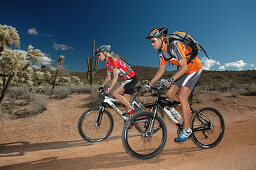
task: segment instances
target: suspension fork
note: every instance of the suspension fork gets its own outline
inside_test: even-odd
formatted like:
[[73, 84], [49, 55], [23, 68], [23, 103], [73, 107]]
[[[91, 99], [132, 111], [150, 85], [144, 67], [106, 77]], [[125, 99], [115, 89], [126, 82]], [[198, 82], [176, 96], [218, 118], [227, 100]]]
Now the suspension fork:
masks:
[[96, 124], [94, 125], [99, 126], [100, 126], [101, 121], [102, 119], [103, 113], [105, 109], [105, 107], [104, 106], [100, 106], [99, 111], [99, 113]]
[[[148, 120], [148, 124], [150, 123], [149, 133], [150, 131], [152, 133], [153, 132], [153, 128], [154, 122], [156, 118], [157, 114], [157, 110], [160, 97], [160, 93], [158, 93], [153, 107], [154, 111], [153, 117], [151, 122], [149, 121]], [[148, 127], [148, 125], [146, 126]]]

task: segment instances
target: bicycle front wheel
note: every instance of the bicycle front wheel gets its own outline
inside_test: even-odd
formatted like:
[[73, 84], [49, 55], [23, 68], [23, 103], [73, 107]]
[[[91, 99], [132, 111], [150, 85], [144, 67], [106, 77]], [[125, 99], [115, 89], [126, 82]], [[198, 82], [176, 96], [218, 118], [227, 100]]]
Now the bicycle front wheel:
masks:
[[[159, 105], [157, 105], [156, 107], [154, 103], [147, 103], [142, 106], [145, 108], [145, 111], [150, 111], [154, 113], [155, 112], [155, 108], [156, 110], [157, 115], [163, 119], [164, 119], [164, 115], [163, 111]], [[142, 126], [137, 124], [139, 123], [135, 122], [135, 127], [136, 127], [138, 131], [142, 132], [142, 129], [140, 129], [140, 126]], [[159, 125], [158, 127], [156, 126], [155, 125], [154, 132], [158, 131], [161, 127]], [[146, 119], [145, 122], [146, 123], [147, 123]]]
[[112, 115], [107, 111], [106, 110], [100, 111], [100, 108], [93, 108], [84, 112], [81, 116], [78, 122], [78, 130], [81, 137], [85, 140], [89, 142], [99, 142], [105, 140], [112, 132], [114, 124]]
[[[155, 119], [153, 113], [148, 111], [144, 111], [136, 114], [128, 120], [127, 120], [123, 129], [122, 137], [123, 145], [128, 154], [129, 154], [133, 157], [139, 159], [149, 159], [154, 157], [161, 152], [164, 147], [166, 143], [167, 135], [167, 131], [166, 126], [163, 120], [158, 116], [157, 115]], [[141, 131], [139, 131], [135, 128], [131, 126], [136, 123], [139, 127], [140, 126]], [[160, 129], [156, 131], [153, 130], [156, 128], [160, 127]]]
[[222, 139], [224, 135], [225, 129], [225, 125], [224, 120], [220, 112], [215, 109], [211, 107], [206, 107], [201, 109], [192, 116], [192, 131], [193, 131], [192, 135], [192, 139], [194, 143], [200, 147], [205, 148], [212, 148], [219, 144]]

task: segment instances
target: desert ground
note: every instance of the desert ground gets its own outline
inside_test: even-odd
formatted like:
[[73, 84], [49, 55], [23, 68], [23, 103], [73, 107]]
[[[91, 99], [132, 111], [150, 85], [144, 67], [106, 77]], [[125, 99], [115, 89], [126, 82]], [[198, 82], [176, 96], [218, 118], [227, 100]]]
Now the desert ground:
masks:
[[115, 124], [113, 132], [107, 140], [97, 143], [90, 143], [82, 139], [79, 134], [77, 128], [77, 123], [80, 116], [87, 108], [82, 107], [88, 100], [88, 94], [82, 94], [72, 95], [68, 98], [59, 100], [53, 99], [48, 99], [48, 109], [42, 113], [31, 117], [15, 119], [10, 115], [5, 115], [0, 118], [0, 170], [56, 169], [66, 170], [85, 169], [140, 169], [144, 168], [149, 169], [208, 169], [249, 169], [256, 170], [256, 96], [244, 96], [240, 95], [234, 96], [228, 93], [214, 92], [202, 92], [199, 97], [201, 102], [194, 104], [194, 108], [201, 108], [207, 106], [211, 106], [217, 108], [222, 114], [225, 120], [225, 134], [221, 143], [214, 148], [210, 149], [202, 149], [198, 147], [189, 139], [182, 144], [176, 144], [173, 140], [176, 136], [176, 131], [175, 126], [168, 120], [164, 120], [167, 125], [168, 135], [167, 142], [162, 152], [154, 158], [147, 160], [140, 160], [130, 157], [123, 148], [121, 135], [123, 126], [123, 120], [113, 110], [108, 109], [113, 115]]

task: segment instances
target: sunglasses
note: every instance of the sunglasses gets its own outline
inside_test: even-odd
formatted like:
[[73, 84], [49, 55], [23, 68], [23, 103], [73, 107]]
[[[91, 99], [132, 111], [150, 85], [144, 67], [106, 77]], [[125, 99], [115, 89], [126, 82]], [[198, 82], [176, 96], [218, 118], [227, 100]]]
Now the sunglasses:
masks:
[[151, 40], [151, 43], [155, 43], [157, 41], [155, 40]]

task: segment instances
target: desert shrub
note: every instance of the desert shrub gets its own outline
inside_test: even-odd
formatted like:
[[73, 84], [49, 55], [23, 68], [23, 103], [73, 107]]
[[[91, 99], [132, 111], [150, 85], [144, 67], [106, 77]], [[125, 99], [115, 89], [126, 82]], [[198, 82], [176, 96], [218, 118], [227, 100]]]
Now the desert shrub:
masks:
[[249, 85], [245, 86], [243, 95], [250, 96], [256, 96], [256, 84], [251, 84], [253, 85]]
[[46, 97], [42, 95], [38, 95], [33, 93], [30, 94], [29, 102], [28, 106], [26, 110], [26, 114], [24, 115], [34, 115], [42, 112], [46, 110], [47, 110], [47, 108]]
[[100, 98], [98, 92], [98, 87], [96, 86], [92, 86], [91, 88], [91, 92], [89, 96], [89, 105], [90, 107], [94, 107], [98, 106], [99, 101], [100, 103]]
[[56, 97], [60, 99], [67, 98], [71, 93], [70, 89], [66, 87], [57, 87], [56, 89], [55, 87], [54, 93], [56, 96]]
[[14, 97], [14, 98], [19, 99], [29, 99], [30, 93], [29, 95], [29, 90], [27, 88], [23, 87], [11, 87], [8, 89], [8, 93]]
[[39, 86], [34, 88], [33, 91], [33, 92], [41, 94], [45, 94], [50, 95], [51, 93], [52, 86], [46, 85], [42, 86]]
[[52, 86], [42, 86], [41, 91], [44, 95], [45, 94], [50, 95], [51, 94]]
[[80, 93], [78, 94], [83, 93], [91, 93], [91, 89], [92, 87], [90, 85], [86, 84], [85, 85], [71, 86], [69, 86], [69, 88], [72, 94], [73, 93]]

